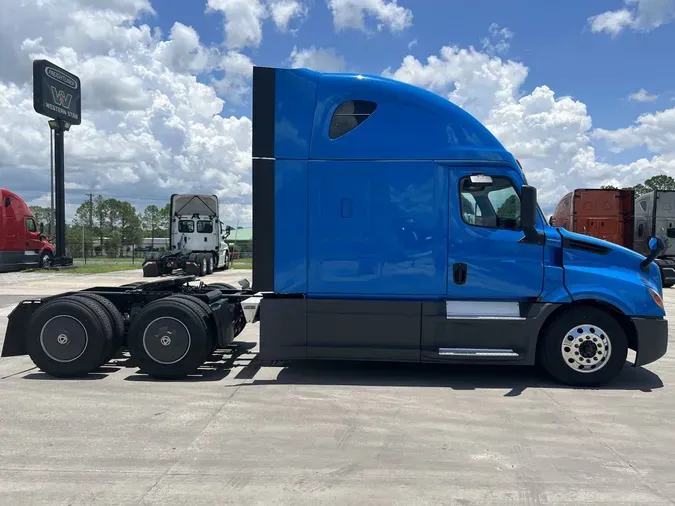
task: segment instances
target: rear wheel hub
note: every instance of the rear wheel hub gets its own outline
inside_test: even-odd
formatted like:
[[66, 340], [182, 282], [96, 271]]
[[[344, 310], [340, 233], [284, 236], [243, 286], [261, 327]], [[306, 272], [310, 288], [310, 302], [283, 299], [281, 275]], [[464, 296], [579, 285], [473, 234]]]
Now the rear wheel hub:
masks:
[[168, 365], [176, 363], [183, 359], [189, 351], [191, 344], [191, 335], [184, 323], [173, 317], [161, 317], [152, 321], [146, 328], [143, 334], [143, 345], [148, 356], [157, 363]]
[[40, 344], [44, 352], [48, 357], [57, 362], [66, 363], [71, 362], [77, 359], [83, 354], [87, 347], [88, 341], [88, 334], [83, 324], [77, 319], [68, 315], [58, 315], [47, 321], [43, 326], [40, 333]]

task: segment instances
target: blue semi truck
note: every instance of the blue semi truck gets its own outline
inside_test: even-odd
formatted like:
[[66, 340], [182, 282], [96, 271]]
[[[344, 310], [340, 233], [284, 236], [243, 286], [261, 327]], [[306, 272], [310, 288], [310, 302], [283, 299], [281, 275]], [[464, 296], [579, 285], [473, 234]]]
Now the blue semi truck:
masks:
[[182, 276], [118, 287], [100, 287], [22, 302], [10, 316], [2, 356], [29, 354], [39, 368], [58, 377], [89, 373], [125, 347], [142, 371], [157, 377], [182, 377], [195, 372], [216, 348], [227, 348], [247, 323], [260, 321], [260, 360], [337, 359], [449, 363], [542, 365], [555, 379], [570, 385], [596, 385], [612, 380], [624, 366], [629, 348], [636, 351], [635, 365], [649, 364], [666, 354], [668, 335], [659, 270], [653, 261], [665, 245], [654, 237], [649, 258], [611, 243], [548, 226], [537, 204], [535, 188], [528, 186], [521, 165], [480, 122], [463, 110], [435, 94], [404, 83], [368, 75], [318, 73], [307, 69], [253, 68], [253, 287], [195, 283], [195, 276]]

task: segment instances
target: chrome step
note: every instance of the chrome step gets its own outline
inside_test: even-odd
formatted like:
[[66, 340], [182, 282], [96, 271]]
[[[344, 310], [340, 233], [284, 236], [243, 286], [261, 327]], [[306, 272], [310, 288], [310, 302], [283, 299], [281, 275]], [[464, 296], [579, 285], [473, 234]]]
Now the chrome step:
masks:
[[439, 348], [439, 355], [444, 356], [455, 356], [478, 357], [519, 357], [519, 354], [510, 349], [486, 349], [464, 348]]

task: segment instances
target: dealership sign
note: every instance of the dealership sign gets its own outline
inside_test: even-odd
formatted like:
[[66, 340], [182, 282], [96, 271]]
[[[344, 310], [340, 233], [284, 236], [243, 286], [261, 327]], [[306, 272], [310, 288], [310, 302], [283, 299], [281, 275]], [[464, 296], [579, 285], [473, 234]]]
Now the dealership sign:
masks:
[[54, 119], [60, 119], [72, 125], [79, 125], [81, 121], [81, 87], [79, 78], [46, 60], [34, 60], [33, 65], [33, 92], [34, 110], [38, 113]]

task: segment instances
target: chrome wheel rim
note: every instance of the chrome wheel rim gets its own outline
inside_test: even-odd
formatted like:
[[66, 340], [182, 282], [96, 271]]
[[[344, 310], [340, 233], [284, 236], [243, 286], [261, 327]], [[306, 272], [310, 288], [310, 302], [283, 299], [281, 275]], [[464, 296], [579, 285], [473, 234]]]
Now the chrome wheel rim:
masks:
[[605, 331], [597, 326], [589, 324], [582, 324], [574, 327], [565, 334], [561, 344], [561, 353], [564, 361], [569, 367], [577, 372], [586, 374], [596, 372], [606, 366], [611, 355], [611, 343]]

